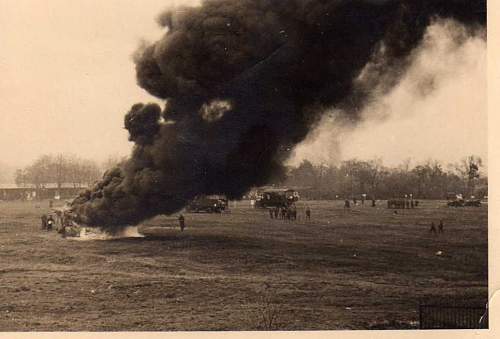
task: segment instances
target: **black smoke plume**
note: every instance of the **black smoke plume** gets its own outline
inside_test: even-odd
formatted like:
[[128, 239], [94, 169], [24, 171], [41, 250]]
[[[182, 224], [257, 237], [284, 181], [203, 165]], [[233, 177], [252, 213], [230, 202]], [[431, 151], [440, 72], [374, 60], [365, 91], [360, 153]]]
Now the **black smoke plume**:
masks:
[[265, 184], [269, 179], [283, 174], [283, 163], [292, 147], [304, 139], [325, 108], [340, 106], [354, 121], [370, 90], [356, 86], [355, 80], [368, 63], [376, 72], [402, 72], [406, 60], [422, 39], [426, 28], [437, 18], [452, 18], [471, 28], [485, 26], [487, 0], [207, 0], [199, 7], [177, 9], [160, 15], [159, 22], [167, 31], [162, 39], [139, 50], [135, 57], [138, 84], [155, 96], [165, 100], [164, 109], [155, 104], [135, 104], [125, 117], [125, 125], [135, 145], [130, 159], [122, 165], [107, 172], [101, 182], [73, 201], [73, 208], [86, 224], [99, 226], [111, 232], [159, 214], [170, 214], [179, 210], [198, 194], [225, 194], [230, 198], [239, 198], [251, 187]]

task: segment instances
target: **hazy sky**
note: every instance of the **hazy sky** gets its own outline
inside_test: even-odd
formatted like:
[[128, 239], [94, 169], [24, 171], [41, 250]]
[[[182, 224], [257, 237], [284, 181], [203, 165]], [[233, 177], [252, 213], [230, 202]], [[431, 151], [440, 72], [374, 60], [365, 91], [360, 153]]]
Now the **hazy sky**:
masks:
[[126, 131], [122, 128], [124, 115], [131, 105], [139, 101], [150, 101], [155, 99], [135, 84], [135, 69], [131, 57], [142, 38], [153, 40], [161, 36], [162, 32], [154, 19], [164, 8], [182, 1], [156, 0], [70, 0], [0, 0], [0, 150], [3, 163], [25, 164], [43, 153], [70, 152], [84, 157], [103, 159], [110, 154], [128, 154], [130, 147]]
[[[156, 100], [136, 85], [134, 64], [130, 58], [142, 38], [152, 40], [161, 36], [162, 32], [155, 22], [156, 15], [168, 6], [195, 1], [138, 0], [29, 0], [0, 0], [0, 149], [3, 162], [18, 166], [24, 165], [43, 153], [67, 152], [101, 161], [109, 155], [128, 154], [131, 145], [123, 128], [123, 116], [134, 102]], [[339, 147], [340, 158], [382, 156], [387, 163], [396, 163], [410, 156], [422, 159], [430, 157], [450, 161], [472, 152], [486, 156], [486, 45], [480, 41], [474, 40], [467, 45], [454, 50], [451, 54], [434, 46], [430, 54], [431, 66], [417, 65], [415, 73], [440, 71], [435, 93], [411, 101], [411, 84], [414, 78], [406, 78], [406, 85], [396, 89], [384, 104], [391, 116], [383, 121], [369, 116], [359, 130], [344, 135]], [[312, 138], [299, 150], [299, 154], [321, 154], [321, 148], [311, 148]], [[321, 140], [332, 140], [331, 129], [327, 122], [326, 127]], [[332, 143], [315, 142], [322, 148]], [[443, 38], [446, 32], [436, 32]]]

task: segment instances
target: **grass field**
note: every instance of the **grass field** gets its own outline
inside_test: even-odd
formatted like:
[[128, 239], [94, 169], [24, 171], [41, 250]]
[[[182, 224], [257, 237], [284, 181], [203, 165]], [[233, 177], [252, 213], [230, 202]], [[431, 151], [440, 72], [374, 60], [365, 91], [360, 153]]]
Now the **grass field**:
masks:
[[[78, 241], [61, 238], [57, 233], [40, 231], [39, 216], [48, 210], [48, 202], [0, 202], [0, 331], [194, 330], [319, 329], [418, 328], [418, 303], [453, 301], [466, 304], [485, 304], [487, 296], [487, 208], [446, 208], [444, 202], [424, 201], [418, 209], [401, 211], [396, 215], [381, 202], [379, 207], [357, 207], [346, 213], [341, 201], [308, 202], [312, 212], [312, 221], [303, 220], [303, 201], [299, 206], [299, 221], [271, 220], [266, 210], [253, 210], [241, 201], [227, 214], [185, 214], [187, 227], [183, 234], [171, 230], [166, 237], [128, 238], [108, 240]], [[145, 223], [142, 228], [175, 225], [173, 218], [158, 217]], [[432, 235], [429, 231], [430, 222], [444, 219], [445, 234]], [[151, 228], [160, 235], [161, 229]]]

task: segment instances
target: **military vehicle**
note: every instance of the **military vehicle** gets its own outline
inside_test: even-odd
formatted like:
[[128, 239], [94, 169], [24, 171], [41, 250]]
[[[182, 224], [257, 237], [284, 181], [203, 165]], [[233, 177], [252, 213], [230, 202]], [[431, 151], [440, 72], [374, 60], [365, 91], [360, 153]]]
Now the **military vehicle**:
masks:
[[406, 205], [406, 200], [404, 199], [391, 199], [387, 201], [387, 208], [392, 209], [405, 209]]
[[299, 193], [296, 190], [284, 188], [279, 189], [277, 188], [273, 188], [271, 189], [266, 189], [262, 190], [257, 193], [256, 207], [262, 208], [275, 207], [288, 207], [300, 199]]
[[447, 203], [448, 207], [480, 207], [481, 205], [481, 201], [477, 199], [471, 199], [469, 200], [457, 200], [451, 201]]
[[472, 197], [469, 199], [465, 200], [461, 194], [458, 194], [453, 200], [449, 200], [447, 204], [448, 207], [480, 207], [481, 205], [481, 200], [474, 197]]
[[221, 195], [201, 195], [192, 200], [188, 205], [186, 209], [189, 212], [193, 212], [198, 213], [202, 212], [209, 213], [221, 213], [228, 208], [228, 201], [226, 197]]

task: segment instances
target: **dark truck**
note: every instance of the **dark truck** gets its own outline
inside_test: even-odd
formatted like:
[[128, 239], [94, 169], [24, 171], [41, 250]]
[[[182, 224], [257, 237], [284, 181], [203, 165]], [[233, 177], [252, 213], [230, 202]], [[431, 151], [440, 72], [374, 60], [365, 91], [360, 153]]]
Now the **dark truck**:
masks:
[[267, 189], [259, 192], [257, 196], [256, 207], [262, 208], [275, 207], [288, 207], [295, 202], [299, 200], [299, 196], [298, 192], [292, 189], [282, 188], [280, 189], [276, 188], [274, 189]]
[[201, 195], [203, 196], [198, 196], [187, 206], [186, 210], [189, 212], [193, 212], [200, 213], [198, 212], [213, 213], [221, 213], [227, 209], [228, 205], [228, 201], [226, 197], [221, 195]]
[[455, 199], [457, 200], [448, 201], [447, 206], [450, 207], [480, 207], [481, 205], [481, 201], [478, 199], [471, 199], [467, 200], [461, 199]]

